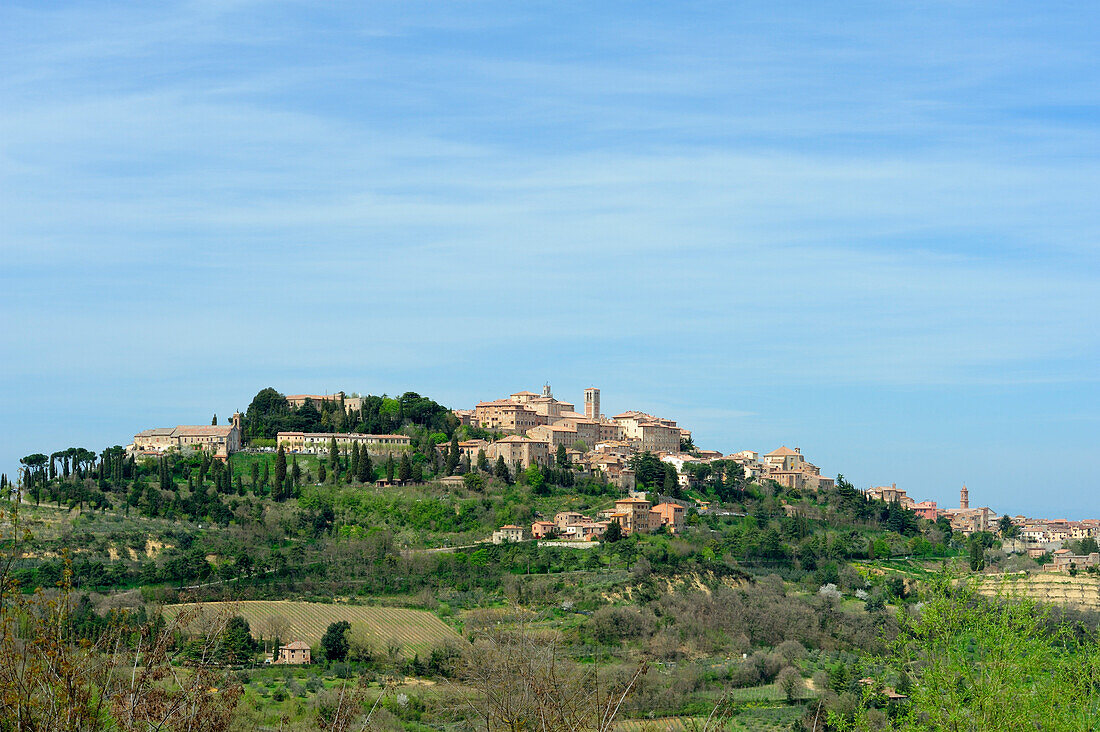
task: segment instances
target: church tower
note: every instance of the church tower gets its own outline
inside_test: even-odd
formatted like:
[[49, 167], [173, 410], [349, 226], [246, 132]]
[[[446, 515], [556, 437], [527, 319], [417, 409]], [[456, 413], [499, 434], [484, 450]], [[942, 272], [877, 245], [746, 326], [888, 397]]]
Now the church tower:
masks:
[[960, 509], [969, 509], [968, 490], [965, 484], [964, 484], [960, 491]]
[[584, 393], [585, 417], [591, 420], [599, 420], [600, 416], [600, 390], [594, 387], [586, 388]]

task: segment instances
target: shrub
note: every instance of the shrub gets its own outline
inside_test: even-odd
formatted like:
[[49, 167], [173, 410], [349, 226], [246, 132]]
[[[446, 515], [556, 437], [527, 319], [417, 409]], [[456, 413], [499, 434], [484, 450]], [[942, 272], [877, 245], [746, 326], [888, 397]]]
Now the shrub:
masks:
[[653, 632], [654, 620], [652, 613], [647, 610], [643, 611], [635, 607], [619, 607], [605, 606], [596, 612], [585, 624], [586, 629], [597, 640], [602, 643], [618, 643], [624, 640], [649, 636]]

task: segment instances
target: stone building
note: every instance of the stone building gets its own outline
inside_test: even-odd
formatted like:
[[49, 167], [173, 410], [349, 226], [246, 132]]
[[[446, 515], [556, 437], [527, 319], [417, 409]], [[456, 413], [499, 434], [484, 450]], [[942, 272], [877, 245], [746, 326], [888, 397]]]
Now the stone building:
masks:
[[205, 451], [220, 459], [227, 459], [229, 455], [241, 449], [242, 419], [240, 413], [234, 413], [229, 425], [182, 425], [171, 428], [154, 428], [137, 433], [130, 448], [130, 452], [160, 453], [170, 449], [188, 449]]
[[279, 647], [278, 658], [273, 662], [276, 664], [296, 664], [307, 665], [311, 663], [311, 650], [309, 645], [299, 640]]
[[508, 399], [477, 403], [475, 410], [475, 418], [478, 426], [487, 430], [518, 434], [522, 434], [538, 424], [537, 412], [526, 404], [514, 402]]
[[494, 532], [492, 536], [492, 543], [497, 545], [505, 543], [523, 542], [523, 529], [515, 525], [504, 525]]
[[544, 467], [549, 465], [550, 451], [547, 443], [517, 435], [513, 435], [489, 444], [486, 453], [491, 466], [498, 458], [503, 457], [505, 464], [511, 469], [518, 464], [523, 470], [534, 464]]

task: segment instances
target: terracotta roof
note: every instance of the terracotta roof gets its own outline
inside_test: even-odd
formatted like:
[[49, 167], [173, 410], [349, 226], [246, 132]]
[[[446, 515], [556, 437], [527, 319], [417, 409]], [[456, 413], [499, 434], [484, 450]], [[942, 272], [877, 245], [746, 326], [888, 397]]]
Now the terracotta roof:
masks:
[[767, 454], [767, 456], [783, 456], [797, 455], [801, 454], [785, 446], [781, 446], [781, 447]]
[[186, 426], [182, 425], [176, 427], [173, 433], [177, 435], [219, 436], [223, 437], [227, 436], [233, 428], [231, 425], [221, 426], [208, 425], [202, 426]]
[[144, 437], [157, 436], [171, 436], [174, 431], [174, 428], [151, 428], [140, 432], [134, 437], [139, 437], [146, 436]]
[[511, 396], [539, 396], [538, 394], [533, 392], [527, 391], [522, 391], [511, 394]]
[[295, 650], [301, 650], [310, 648], [309, 644], [299, 640], [297, 640], [290, 643], [280, 647], [280, 649]]

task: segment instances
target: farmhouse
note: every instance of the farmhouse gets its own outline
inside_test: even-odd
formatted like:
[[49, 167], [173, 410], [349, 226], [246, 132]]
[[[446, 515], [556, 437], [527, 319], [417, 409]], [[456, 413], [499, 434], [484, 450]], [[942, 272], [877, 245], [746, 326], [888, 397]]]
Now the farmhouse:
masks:
[[311, 663], [311, 651], [310, 646], [302, 641], [298, 640], [279, 647], [279, 651], [278, 656], [274, 663], [279, 664], [299, 664], [306, 665]]
[[519, 542], [523, 541], [523, 529], [518, 526], [509, 524], [501, 527], [492, 534], [492, 544], [500, 544], [512, 542]]

